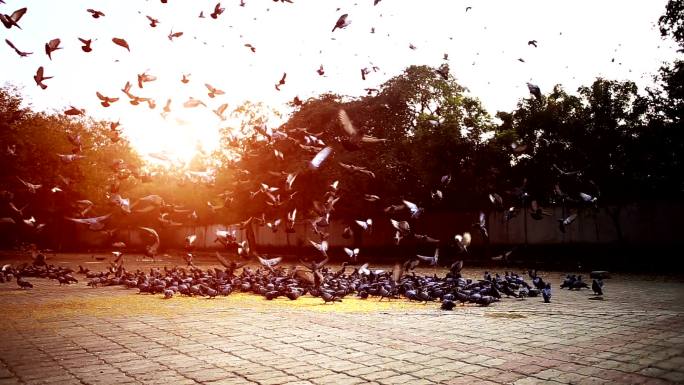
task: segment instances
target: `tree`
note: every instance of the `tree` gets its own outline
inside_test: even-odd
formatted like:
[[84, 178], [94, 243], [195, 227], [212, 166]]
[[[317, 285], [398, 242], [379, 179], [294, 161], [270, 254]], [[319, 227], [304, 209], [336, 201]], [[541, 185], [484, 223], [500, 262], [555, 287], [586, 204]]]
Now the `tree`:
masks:
[[658, 22], [661, 34], [663, 37], [668, 36], [672, 37], [680, 46], [680, 51], [684, 50], [684, 1], [680, 0], [669, 0], [666, 6], [665, 13], [659, 18]]

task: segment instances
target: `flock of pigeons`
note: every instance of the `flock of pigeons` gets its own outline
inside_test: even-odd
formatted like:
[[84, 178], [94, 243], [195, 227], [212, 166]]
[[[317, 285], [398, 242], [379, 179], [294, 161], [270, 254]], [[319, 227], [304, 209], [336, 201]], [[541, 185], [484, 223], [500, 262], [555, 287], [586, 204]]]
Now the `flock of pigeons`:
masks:
[[[122, 285], [146, 293], [159, 293], [169, 298], [177, 294], [210, 296], [227, 295], [236, 290], [255, 293], [271, 299], [281, 296], [295, 299], [305, 294], [321, 297], [325, 302], [334, 302], [352, 294], [362, 298], [377, 296], [381, 300], [401, 297], [424, 302], [440, 300], [444, 309], [451, 309], [458, 303], [472, 303], [487, 306], [505, 296], [520, 298], [542, 296], [545, 302], [550, 302], [552, 288], [532, 271], [528, 274], [532, 284], [517, 274], [491, 275], [487, 273], [479, 280], [464, 279], [460, 273], [463, 264], [459, 261], [450, 264], [450, 272], [444, 277], [416, 275], [413, 270], [420, 264], [435, 266], [445, 263], [440, 258], [440, 248], [456, 249], [458, 254], [467, 253], [472, 240], [471, 232], [461, 231], [446, 242], [416, 231], [416, 223], [425, 210], [420, 204], [404, 199], [384, 199], [372, 193], [364, 194], [365, 201], [374, 202], [384, 200], [389, 204], [384, 211], [394, 231], [393, 243], [398, 246], [406, 244], [434, 250], [432, 255], [403, 255], [390, 271], [370, 270], [367, 263], [349, 270], [347, 264], [357, 264], [362, 253], [360, 244], [343, 250], [348, 259], [338, 271], [327, 266], [330, 250], [328, 230], [336, 204], [343, 198], [338, 180], [330, 183], [322, 197], [305, 207], [296, 207], [293, 198], [304, 185], [296, 183], [298, 175], [317, 172], [338, 151], [355, 151], [365, 145], [382, 144], [386, 140], [369, 135], [365, 127], [357, 128], [343, 108], [337, 116], [342, 138], [339, 143], [324, 143], [320, 135], [305, 128], [273, 129], [265, 125], [255, 126], [251, 136], [231, 139], [234, 151], [246, 158], [255, 146], [268, 149], [276, 165], [288, 155], [284, 148], [305, 152], [309, 160], [295, 168], [272, 171], [272, 180], [255, 180], [249, 170], [238, 169], [241, 178], [235, 186], [252, 186], [251, 199], [262, 198], [267, 207], [261, 217], [250, 217], [236, 226], [241, 231], [245, 231], [247, 240], [238, 243], [237, 230], [217, 230], [215, 240], [236, 253], [238, 260], [229, 260], [216, 253], [224, 269], [202, 270], [194, 265], [193, 254], [197, 238], [193, 233], [186, 238], [185, 266], [147, 272], [126, 270], [124, 256], [127, 245], [117, 237], [117, 229], [107, 227], [112, 215], [134, 215], [140, 213], [158, 212], [157, 225], [137, 227], [147, 237], [144, 253], [153, 260], [160, 250], [161, 240], [155, 227], [181, 226], [197, 220], [197, 211], [170, 203], [158, 195], [143, 196], [133, 203], [120, 192], [121, 181], [132, 178], [144, 183], [155, 176], [141, 172], [118, 158], [111, 163], [111, 181], [107, 195], [110, 213], [90, 214], [103, 209], [86, 199], [73, 201], [73, 214], [63, 219], [109, 235], [114, 260], [107, 271], [95, 273], [82, 269], [78, 272], [47, 264], [44, 255], [32, 248], [33, 264], [16, 267], [5, 265], [0, 273], [0, 282], [15, 278], [21, 288], [32, 287], [23, 277], [39, 277], [55, 279], [64, 284], [76, 283], [75, 273], [85, 274], [90, 286]], [[265, 226], [274, 231], [295, 232], [295, 223], [310, 223], [315, 238], [308, 241], [320, 253], [316, 261], [301, 261], [303, 266], [281, 267], [280, 259], [257, 255], [252, 226]], [[516, 205], [505, 207], [503, 198], [497, 193], [488, 194], [493, 209], [505, 212], [505, 219], [509, 220], [518, 213], [518, 204], [536, 220], [549, 215], [526, 193], [526, 182], [511, 193]], [[1, 191], [0, 201], [9, 204], [12, 215], [0, 219], [0, 224], [26, 226], [38, 234], [47, 225], [25, 214], [26, 205], [20, 209], [15, 204], [13, 191]], [[71, 164], [85, 158], [81, 137], [73, 133], [65, 133], [72, 146], [72, 154], [56, 154], [62, 163]], [[372, 233], [377, 218], [360, 218], [344, 228], [342, 237], [351, 239], [355, 232]], [[134, 84], [128, 82], [122, 90], [132, 105], [147, 104], [150, 109], [156, 109], [155, 100], [134, 94]], [[337, 161], [337, 167], [360, 178], [375, 178], [374, 172], [366, 167]], [[186, 176], [192, 182], [214, 184], [215, 170], [202, 171], [187, 171]], [[6, 28], [17, 28], [27, 9], [23, 8], [11, 14], [0, 14], [0, 19]], [[235, 198], [235, 191], [227, 191], [217, 196], [221, 203], [207, 202], [214, 213], [228, 207]], [[24, 195], [36, 196], [44, 185], [16, 176]], [[451, 183], [451, 175], [444, 175], [429, 195], [435, 202], [443, 199], [445, 187]], [[488, 241], [487, 216], [483, 211], [474, 225], [483, 240]], [[63, 194], [75, 181], [61, 177], [62, 183], [51, 188], [49, 194]], [[59, 38], [45, 43], [45, 52], [51, 60], [52, 54], [61, 48]], [[156, 80], [155, 76], [143, 72], [137, 78], [138, 89], [143, 90], [145, 83]], [[40, 66], [34, 78], [38, 87], [47, 88], [44, 68]], [[561, 232], [571, 225], [578, 214], [574, 213], [558, 220]], [[119, 123], [110, 123], [110, 138], [113, 144], [120, 140]], [[97, 92], [97, 96], [105, 108], [120, 100]], [[203, 100], [191, 98], [182, 105], [186, 108], [207, 107]], [[348, 14], [343, 14], [334, 25], [333, 31], [349, 26]], [[578, 200], [586, 204], [595, 205], [599, 197], [581, 193]], [[557, 184], [554, 189], [555, 196], [564, 202], [573, 201]], [[206, 83], [209, 98], [213, 99], [226, 93]], [[579, 276], [563, 287], [578, 289], [586, 286]], [[64, 112], [68, 116], [85, 115], [84, 109], [72, 107]], [[215, 19], [224, 11], [219, 2], [209, 16]], [[226, 103], [212, 111], [225, 120]], [[114, 37], [113, 43], [130, 51], [127, 41]], [[555, 167], [561, 176], [581, 176], [581, 171], [567, 172]], [[528, 83], [529, 90], [537, 99], [541, 99], [539, 88]], [[515, 153], [525, 152], [525, 144], [515, 143], [512, 148]], [[105, 17], [104, 12], [88, 9], [93, 18]], [[91, 52], [90, 41], [83, 39], [83, 52]], [[21, 56], [32, 54], [19, 50], [7, 39], [6, 42]], [[274, 88], [279, 89], [287, 81], [285, 72]], [[602, 282], [594, 281], [593, 292], [601, 293]], [[512, 252], [507, 252], [492, 259], [507, 260]], [[170, 98], [163, 108], [162, 114], [170, 112]], [[7, 154], [16, 153], [16, 145], [8, 145]], [[247, 262], [259, 262], [259, 269], [246, 266]], [[183, 32], [172, 32], [168, 39], [178, 38]], [[152, 28], [160, 21], [148, 16]], [[187, 84], [190, 75], [184, 74], [181, 81]]]
[[[0, 20], [7, 29], [16, 28], [21, 29], [20, 22], [27, 13], [28, 7], [23, 7], [9, 14], [0, 13]], [[127, 83], [122, 90], [132, 105], [147, 104], [151, 110], [156, 108], [157, 103], [153, 98], [136, 96], [131, 91], [131, 83]], [[44, 52], [51, 61], [53, 52], [63, 49], [61, 38], [54, 38], [44, 44]], [[44, 90], [49, 86], [44, 82], [54, 77], [46, 75], [44, 66], [40, 66], [33, 77], [36, 84]], [[348, 27], [352, 23], [348, 12], [340, 15], [334, 24], [331, 32]], [[95, 92], [103, 107], [108, 107], [119, 100], [119, 97], [106, 96], [99, 92]], [[20, 57], [26, 57], [35, 53], [21, 50], [10, 39], [5, 39], [6, 44]], [[186, 109], [201, 106], [208, 107], [203, 101], [191, 97], [182, 104]], [[213, 19], [218, 19], [226, 10], [219, 1], [208, 15]], [[130, 52], [131, 48], [127, 40], [120, 37], [111, 37], [112, 43]], [[157, 80], [156, 76], [144, 73], [138, 75], [138, 85], [141, 90], [144, 83]], [[82, 44], [81, 50], [86, 53], [91, 53], [93, 40], [78, 37], [78, 41]], [[107, 16], [103, 11], [90, 8], [86, 10], [92, 18], [99, 19]], [[542, 96], [539, 87], [531, 83], [527, 83], [530, 93], [540, 100]], [[380, 69], [371, 63], [370, 69], [366, 67], [360, 69], [362, 79], [366, 81], [366, 77], [371, 71], [375, 72]], [[210, 99], [225, 92], [206, 83]], [[157, 28], [161, 20], [149, 15], [145, 15], [150, 28]], [[167, 36], [170, 41], [184, 36], [184, 32], [171, 30]], [[85, 115], [85, 110], [74, 107], [66, 111], [66, 115]], [[163, 108], [162, 116], [166, 116], [171, 110], [172, 99], [168, 98]], [[224, 114], [227, 104], [223, 104], [213, 111], [224, 121]], [[281, 86], [285, 85], [287, 73], [284, 73], [275, 85], [275, 89], [279, 91]], [[448, 66], [443, 66], [436, 72], [448, 79]], [[252, 53], [256, 53], [256, 47], [250, 43], [245, 43], [244, 47], [248, 48]], [[537, 40], [529, 40], [526, 45], [537, 48]], [[316, 72], [322, 77], [325, 73], [322, 63]], [[190, 74], [182, 74], [182, 83], [188, 83]], [[378, 90], [372, 87], [364, 89], [370, 94]], [[292, 102], [296, 105], [302, 103], [296, 96]], [[293, 3], [289, 0], [274, 0], [276, 2]], [[200, 11], [199, 18], [206, 18], [204, 11]], [[379, 5], [380, 0], [373, 0], [373, 6]], [[244, 0], [240, 0], [240, 7], [246, 7]], [[414, 45], [409, 43], [409, 48], [413, 50], [418, 48]], [[446, 52], [443, 57], [445, 61], [449, 59]], [[466, 12], [470, 11], [472, 7], [465, 7]], [[522, 58], [517, 58], [521, 63], [526, 61]], [[167, 4], [167, 0], [161, 0], [162, 4]], [[375, 28], [371, 28], [371, 33], [375, 33]]]
[[[482, 306], [488, 306], [504, 297], [522, 299], [541, 296], [546, 303], [551, 302], [551, 284], [538, 276], [536, 270], [528, 270], [531, 285], [521, 275], [507, 272], [502, 276], [486, 272], [479, 281], [461, 277], [462, 261], [453, 263], [445, 277], [425, 275], [420, 276], [410, 270], [416, 266], [409, 263], [395, 265], [391, 271], [369, 269], [368, 262], [349, 271], [346, 261], [337, 271], [325, 266], [327, 260], [309, 263], [301, 261], [305, 268], [299, 266], [285, 267], [279, 266], [280, 258], [267, 260], [259, 258], [261, 266], [257, 268], [246, 266], [247, 262], [229, 261], [216, 252], [217, 258], [224, 268], [202, 270], [189, 261], [187, 267], [153, 268], [146, 272], [140, 270], [129, 271], [121, 264], [112, 263], [107, 271], [93, 272], [80, 266], [78, 271], [48, 264], [45, 255], [33, 249], [33, 264], [26, 263], [17, 267], [7, 264], [0, 269], [0, 283], [10, 282], [14, 279], [21, 290], [34, 287], [25, 277], [47, 278], [57, 280], [61, 286], [79, 282], [74, 274], [84, 275], [88, 280], [87, 285], [94, 288], [100, 286], [124, 286], [130, 289], [138, 289], [139, 294], [161, 294], [167, 300], [177, 295], [209, 297], [227, 296], [236, 291], [260, 295], [269, 301], [283, 296], [293, 301], [306, 294], [320, 298], [326, 303], [341, 302], [344, 297], [353, 295], [357, 298], [379, 297], [379, 301], [402, 298], [425, 303], [439, 301], [443, 310], [451, 310], [457, 305], [472, 304]], [[591, 272], [593, 293], [597, 296], [590, 299], [603, 299], [603, 279], [609, 277], [608, 271]], [[578, 291], [589, 286], [579, 276], [568, 275], [559, 287]]]

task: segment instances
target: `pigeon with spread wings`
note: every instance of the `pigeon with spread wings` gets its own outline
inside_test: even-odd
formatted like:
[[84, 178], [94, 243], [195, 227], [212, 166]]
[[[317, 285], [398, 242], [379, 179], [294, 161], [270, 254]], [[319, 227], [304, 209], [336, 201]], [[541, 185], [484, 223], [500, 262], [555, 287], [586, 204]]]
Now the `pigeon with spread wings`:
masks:
[[19, 21], [27, 11], [26, 7], [14, 11], [11, 15], [0, 13], [0, 21], [8, 30], [14, 26], [20, 29], [22, 28], [17, 24]]
[[39, 67], [36, 73], [36, 75], [34, 75], [34, 79], [37, 85], [41, 87], [41, 89], [46, 89], [47, 87], [48, 86], [43, 83], [44, 80], [47, 80], [53, 78], [52, 76], [44, 76], [44, 69], [41, 65], [41, 67]]
[[25, 52], [18, 49], [10, 40], [6, 39], [5, 38], [5, 42], [21, 57], [25, 57], [28, 56], [32, 54], [32, 52]]
[[380, 139], [363, 133], [363, 130], [358, 130], [353, 123], [344, 109], [341, 109], [338, 113], [338, 119], [345, 132], [348, 136], [348, 139], [342, 142], [343, 146], [348, 150], [359, 150], [361, 142], [368, 143], [386, 142], [386, 139]]
[[331, 32], [333, 32], [337, 29], [341, 29], [346, 27], [351, 24], [351, 20], [349, 20], [348, 15], [349, 14], [342, 14], [338, 19], [334, 27]]

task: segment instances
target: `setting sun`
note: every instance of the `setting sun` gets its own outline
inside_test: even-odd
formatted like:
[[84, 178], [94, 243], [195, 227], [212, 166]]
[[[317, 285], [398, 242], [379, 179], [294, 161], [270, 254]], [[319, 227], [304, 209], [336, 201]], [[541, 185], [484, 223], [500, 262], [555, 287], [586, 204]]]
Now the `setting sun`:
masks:
[[211, 152], [217, 149], [219, 144], [219, 124], [206, 111], [198, 110], [181, 110], [177, 113], [172, 113], [164, 117], [157, 115], [143, 115], [136, 119], [137, 125], [125, 128], [124, 133], [131, 144], [141, 155], [153, 161], [161, 159], [158, 155], [163, 154], [172, 160], [187, 163], [200, 149], [205, 152]]

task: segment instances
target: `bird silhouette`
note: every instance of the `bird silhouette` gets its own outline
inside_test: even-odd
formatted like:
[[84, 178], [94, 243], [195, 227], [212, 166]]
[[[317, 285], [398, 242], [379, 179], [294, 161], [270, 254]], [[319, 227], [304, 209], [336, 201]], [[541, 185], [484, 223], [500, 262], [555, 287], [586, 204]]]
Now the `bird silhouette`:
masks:
[[86, 114], [84, 109], [80, 109], [73, 106], [72, 105], [69, 109], [65, 110], [64, 114], [68, 116], [78, 116]]
[[80, 48], [85, 52], [88, 53], [92, 51], [91, 44], [92, 43], [92, 39], [88, 39], [78, 38], [78, 40], [84, 45]]
[[337, 29], [347, 28], [346, 27], [351, 24], [351, 20], [348, 19], [348, 14], [344, 14], [339, 17], [334, 26], [331, 32], [333, 32]]
[[182, 36], [183, 34], [183, 32], [173, 32], [173, 30], [171, 30], [168, 36], [167, 36], [170, 41], [173, 41], [174, 38], [178, 38]]
[[16, 279], [17, 284], [20, 288], [21, 289], [26, 289], [33, 288], [33, 285], [29, 282], [27, 281], [23, 278], [19, 276], [17, 276]]
[[527, 85], [528, 89], [531, 94], [535, 96], [535, 98], [539, 101], [541, 101], [542, 97], [541, 94], [540, 89], [538, 86], [528, 82]]
[[567, 217], [558, 219], [559, 224], [559, 228], [562, 233], [566, 233], [566, 227], [573, 223], [577, 217], [577, 213], [573, 213], [568, 216]]
[[279, 91], [280, 91], [280, 86], [285, 85], [287, 73], [283, 73], [282, 77], [281, 78], [278, 83], [275, 84], [275, 89]]
[[5, 42], [21, 57], [25, 57], [28, 56], [32, 54], [32, 52], [24, 52], [18, 49], [10, 40], [6, 39], [5, 38]]
[[98, 10], [91, 9], [87, 9], [87, 12], [89, 12], [93, 18], [97, 19], [104, 16], [106, 15], [102, 12]]
[[112, 42], [117, 45], [127, 49], [130, 53], [130, 48], [126, 40], [121, 38], [114, 37], [113, 39], [112, 37]]
[[210, 98], [213, 98], [218, 95], [223, 95], [226, 93], [225, 92], [219, 89], [218, 89], [207, 83], [205, 83], [205, 87], [209, 90], [208, 95]]
[[595, 295], [602, 296], [603, 294], [603, 281], [599, 279], [593, 279], [592, 284], [592, 291], [593, 291]]
[[159, 24], [159, 20], [154, 18], [150, 16], [146, 16], [146, 17], [150, 22], [150, 27], [154, 28]]
[[45, 51], [46, 55], [47, 55], [51, 61], [52, 57], [51, 58], [52, 52], [53, 52], [57, 50], [62, 49], [62, 47], [59, 47], [60, 43], [61, 42], [59, 38], [56, 38], [49, 41], [49, 42], [45, 44]]
[[137, 77], [137, 81], [138, 87], [142, 89], [144, 85], [144, 83], [153, 81], [157, 80], [157, 77], [146, 73], [146, 72], [141, 73], [143, 74], [138, 74]]
[[426, 263], [430, 266], [434, 266], [437, 265], [438, 261], [439, 253], [439, 248], [436, 248], [433, 256], [430, 256], [416, 255], [417, 258]]
[[48, 86], [43, 83], [44, 80], [47, 80], [53, 78], [52, 76], [44, 76], [44, 69], [41, 65], [41, 67], [39, 67], [36, 73], [36, 75], [34, 75], [34, 79], [37, 85], [41, 87], [41, 89], [46, 89], [47, 87]]
[[217, 17], [222, 14], [225, 10], [225, 8], [222, 8], [220, 3], [217, 3], [214, 8], [214, 10], [210, 15], [211, 18], [215, 19], [219, 18]]
[[11, 15], [0, 13], [0, 22], [8, 29], [12, 28], [13, 26], [22, 29], [18, 24], [19, 21], [24, 15], [27, 11], [26, 7], [14, 11]]

